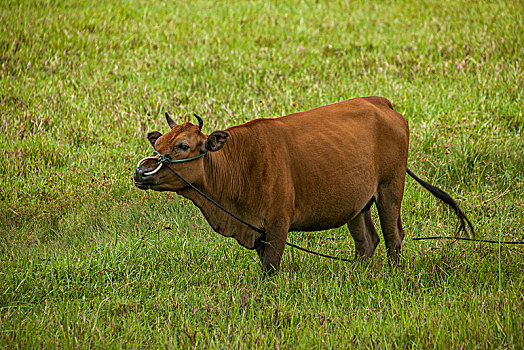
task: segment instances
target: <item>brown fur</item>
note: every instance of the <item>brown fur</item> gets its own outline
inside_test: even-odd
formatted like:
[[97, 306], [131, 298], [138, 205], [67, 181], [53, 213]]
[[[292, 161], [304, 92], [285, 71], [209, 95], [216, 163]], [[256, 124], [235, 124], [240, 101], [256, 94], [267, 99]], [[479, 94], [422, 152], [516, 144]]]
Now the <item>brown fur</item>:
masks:
[[[407, 165], [409, 136], [408, 123], [402, 115], [394, 111], [390, 102], [378, 96], [352, 99], [279, 118], [256, 120], [224, 130], [229, 136], [221, 149], [194, 161], [171, 165], [174, 169], [223, 206], [251, 224], [264, 230], [265, 237], [229, 216], [204, 199], [165, 168], [150, 178], [135, 177], [140, 188], [173, 191], [191, 200], [201, 211], [214, 230], [222, 235], [234, 237], [241, 245], [249, 249], [257, 249], [265, 272], [278, 270], [289, 230], [313, 231], [332, 228], [347, 224], [355, 241], [357, 257], [371, 257], [380, 239], [371, 221], [370, 206], [376, 202], [388, 255], [392, 259], [396, 261], [404, 235], [400, 215]], [[207, 151], [205, 147], [208, 137], [200, 132], [197, 126], [185, 123], [152, 141], [159, 152], [180, 159], [191, 157]], [[186, 152], [173, 147], [182, 140], [191, 146]], [[157, 164], [145, 162], [143, 167], [154, 170]]]

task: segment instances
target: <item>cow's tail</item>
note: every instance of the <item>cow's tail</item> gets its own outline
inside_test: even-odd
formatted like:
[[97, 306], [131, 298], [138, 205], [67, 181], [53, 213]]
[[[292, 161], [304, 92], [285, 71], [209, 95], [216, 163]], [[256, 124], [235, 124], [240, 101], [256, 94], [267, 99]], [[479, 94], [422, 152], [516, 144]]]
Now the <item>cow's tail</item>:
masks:
[[475, 234], [473, 226], [467, 217], [453, 198], [443, 190], [424, 181], [417, 176], [409, 169], [407, 169], [407, 174], [409, 175], [423, 187], [427, 190], [434, 196], [449, 205], [454, 210], [460, 221], [458, 232], [466, 232], [466, 224], [468, 225], [473, 237]]

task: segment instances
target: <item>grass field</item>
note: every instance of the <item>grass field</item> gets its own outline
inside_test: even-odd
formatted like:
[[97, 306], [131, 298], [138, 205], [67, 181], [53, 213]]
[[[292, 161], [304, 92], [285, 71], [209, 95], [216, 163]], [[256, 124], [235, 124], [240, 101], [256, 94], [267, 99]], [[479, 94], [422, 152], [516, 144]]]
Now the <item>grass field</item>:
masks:
[[[143, 192], [133, 187], [132, 174], [138, 160], [152, 152], [144, 134], [152, 130], [167, 131], [162, 112], [169, 111], [180, 121], [190, 120], [193, 112], [205, 118], [205, 133], [254, 119], [283, 115], [358, 96], [377, 95], [388, 97], [411, 125], [410, 169], [454, 196], [475, 225], [479, 238], [499, 240], [523, 240], [524, 213], [524, 84], [523, 79], [524, 7], [521, 1], [373, 1], [369, 2], [295, 1], [87, 1], [0, 1], [0, 348], [46, 347], [259, 348], [524, 348], [524, 247], [443, 241], [405, 242], [401, 268], [388, 268], [383, 242], [368, 264], [335, 262], [287, 249], [278, 276], [263, 278], [256, 254], [213, 232], [194, 205], [172, 193]], [[402, 216], [408, 237], [454, 235], [456, 216], [413, 181], [407, 180]], [[346, 227], [321, 233], [290, 233], [290, 241], [314, 250], [351, 258], [354, 246]]]

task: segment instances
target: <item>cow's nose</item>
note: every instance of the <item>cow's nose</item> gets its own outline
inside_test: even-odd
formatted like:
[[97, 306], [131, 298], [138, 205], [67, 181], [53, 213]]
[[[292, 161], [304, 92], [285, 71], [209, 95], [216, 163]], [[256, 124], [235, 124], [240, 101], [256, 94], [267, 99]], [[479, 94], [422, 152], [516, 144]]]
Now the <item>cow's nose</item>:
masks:
[[137, 167], [134, 174], [133, 178], [135, 183], [147, 183], [148, 178], [150, 178], [150, 176], [146, 175], [144, 175], [144, 173], [152, 171], [150, 169], [142, 167]]

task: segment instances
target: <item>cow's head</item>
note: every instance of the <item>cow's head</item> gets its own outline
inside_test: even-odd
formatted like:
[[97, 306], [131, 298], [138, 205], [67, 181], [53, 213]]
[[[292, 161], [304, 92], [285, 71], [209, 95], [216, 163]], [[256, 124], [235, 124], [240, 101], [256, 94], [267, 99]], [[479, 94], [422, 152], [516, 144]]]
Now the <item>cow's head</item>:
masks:
[[[195, 115], [198, 120], [198, 125], [194, 125], [190, 123], [185, 123], [178, 125], [174, 122], [170, 116], [166, 112], [166, 119], [171, 129], [169, 132], [163, 135], [159, 131], [154, 131], [147, 134], [147, 138], [155, 150], [159, 154], [172, 160], [183, 160], [204, 155], [208, 152], [214, 152], [220, 150], [224, 145], [228, 137], [228, 133], [221, 131], [216, 131], [207, 136], [201, 132], [203, 121], [199, 116]], [[165, 166], [160, 167], [158, 171], [154, 171], [159, 167], [158, 156], [153, 157], [149, 157], [139, 164], [134, 174], [134, 182], [137, 187], [141, 189], [151, 189], [159, 191], [177, 191], [186, 188], [187, 184], [182, 181]], [[171, 163], [170, 166], [188, 181], [198, 186], [202, 182], [204, 167], [204, 156], [187, 162]]]

